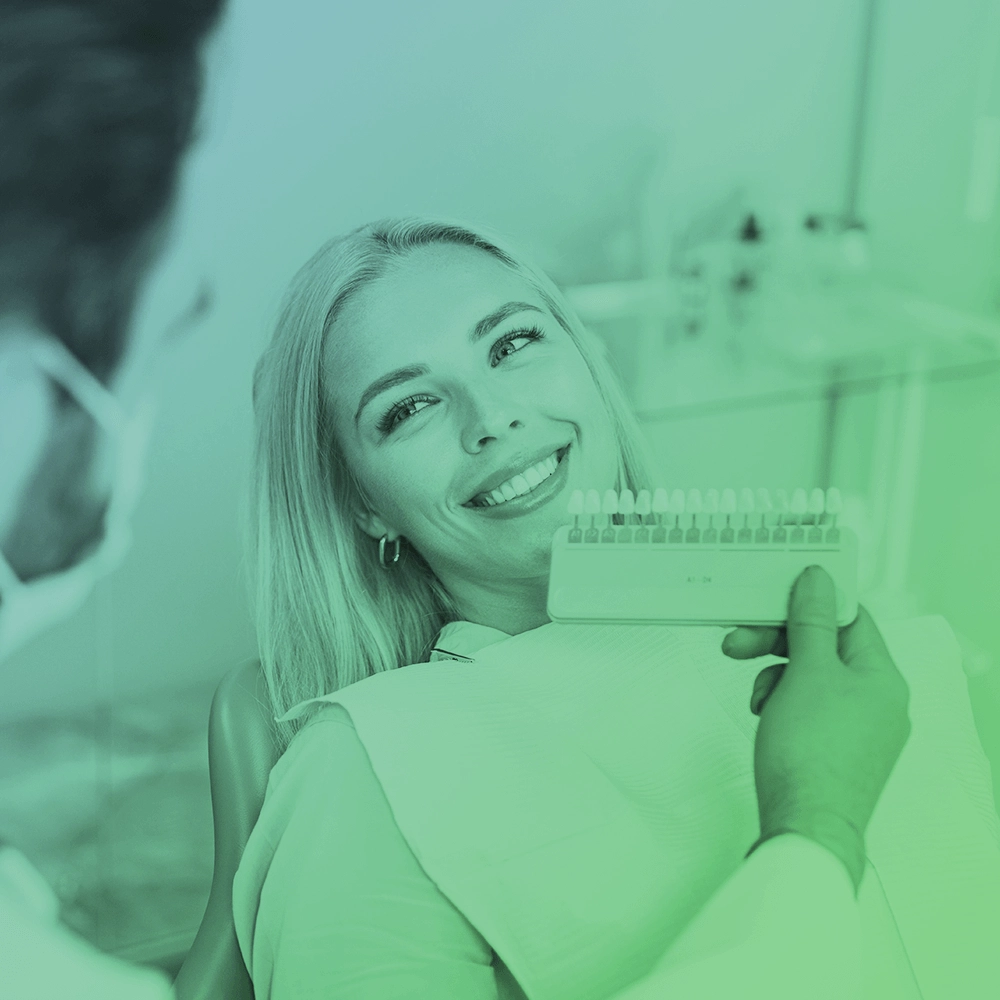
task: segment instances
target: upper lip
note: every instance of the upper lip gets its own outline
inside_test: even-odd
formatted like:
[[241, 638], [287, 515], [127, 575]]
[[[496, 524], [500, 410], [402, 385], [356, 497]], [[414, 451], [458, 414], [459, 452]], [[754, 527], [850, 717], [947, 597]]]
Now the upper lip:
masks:
[[469, 504], [478, 496], [491, 491], [518, 474], [546, 459], [555, 453], [560, 456], [570, 445], [548, 445], [531, 452], [521, 452], [504, 465], [491, 474], [478, 485], [465, 503]]

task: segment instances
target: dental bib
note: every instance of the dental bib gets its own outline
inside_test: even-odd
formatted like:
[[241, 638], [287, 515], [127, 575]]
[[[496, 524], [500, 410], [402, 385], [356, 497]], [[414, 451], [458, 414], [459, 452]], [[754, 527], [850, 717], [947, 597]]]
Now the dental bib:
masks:
[[[721, 629], [552, 624], [487, 646], [472, 663], [434, 662], [376, 675], [319, 700], [347, 708], [402, 832], [424, 869], [491, 945], [532, 1000], [607, 998], [647, 972], [719, 887], [736, 872], [759, 830], [753, 774], [753, 741], [757, 722], [748, 709], [754, 676], [763, 664], [734, 662], [720, 653]], [[868, 865], [860, 892], [862, 996], [884, 1000], [918, 997], [930, 1000], [981, 995], [982, 983], [1000, 982], [1000, 960], [995, 951], [1000, 893], [1000, 836], [986, 762], [976, 737], [955, 642], [943, 619], [920, 619], [884, 629], [888, 644], [911, 687], [912, 735], [883, 793], [867, 833]]]

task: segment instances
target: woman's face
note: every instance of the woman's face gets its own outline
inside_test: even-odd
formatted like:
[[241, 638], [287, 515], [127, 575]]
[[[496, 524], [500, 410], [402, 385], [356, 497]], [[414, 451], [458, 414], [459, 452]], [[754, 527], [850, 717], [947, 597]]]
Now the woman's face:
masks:
[[547, 575], [552, 533], [566, 518], [567, 501], [573, 489], [613, 487], [617, 473], [617, 452], [611, 424], [589, 370], [574, 343], [530, 284], [483, 250], [447, 244], [435, 244], [412, 251], [347, 301], [327, 339], [324, 377], [337, 437], [345, 456], [372, 503], [373, 516], [361, 522], [372, 537], [402, 535], [418, 550], [457, 601], [470, 588], [497, 594], [510, 593], [521, 583]]

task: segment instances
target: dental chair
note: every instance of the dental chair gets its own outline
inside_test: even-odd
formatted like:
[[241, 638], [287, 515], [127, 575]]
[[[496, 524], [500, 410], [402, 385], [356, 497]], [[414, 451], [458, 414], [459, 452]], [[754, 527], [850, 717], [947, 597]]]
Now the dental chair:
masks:
[[256, 659], [232, 669], [221, 681], [213, 699], [209, 722], [209, 760], [214, 829], [214, 873], [207, 907], [196, 938], [174, 982], [177, 1000], [254, 1000], [253, 987], [238, 946], [232, 913], [232, 883], [245, 846], [263, 804], [269, 772], [280, 755], [273, 736], [273, 727], [264, 678]]

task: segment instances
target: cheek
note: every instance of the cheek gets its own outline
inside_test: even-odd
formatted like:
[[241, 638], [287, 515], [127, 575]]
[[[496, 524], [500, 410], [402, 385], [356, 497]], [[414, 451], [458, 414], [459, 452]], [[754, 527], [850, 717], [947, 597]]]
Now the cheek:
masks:
[[444, 480], [444, 472], [436, 466], [433, 457], [410, 449], [398, 449], [383, 461], [369, 462], [362, 471], [361, 480], [378, 514], [405, 534], [409, 528], [420, 523], [421, 517], [437, 506], [441, 495], [440, 483]]
[[603, 437], [612, 432], [604, 404], [589, 369], [583, 359], [577, 355], [571, 364], [563, 365], [553, 379], [547, 384], [545, 393], [538, 397], [556, 402], [578, 423], [592, 434], [598, 433]]
[[585, 411], [593, 401], [599, 398], [590, 372], [581, 356], [572, 346], [564, 351], [549, 358], [545, 364], [530, 367], [526, 371], [526, 379], [522, 386], [528, 396], [536, 402], [542, 401], [558, 405], [569, 412], [573, 410]]

